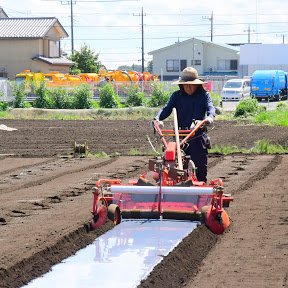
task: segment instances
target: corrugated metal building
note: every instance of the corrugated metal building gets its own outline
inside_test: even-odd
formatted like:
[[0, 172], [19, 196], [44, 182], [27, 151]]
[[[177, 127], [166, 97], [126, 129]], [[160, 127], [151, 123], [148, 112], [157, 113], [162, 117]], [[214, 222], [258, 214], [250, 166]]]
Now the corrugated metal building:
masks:
[[240, 58], [239, 75], [242, 77], [247, 76], [251, 76], [255, 70], [281, 70], [288, 71], [288, 44], [246, 44], [240, 46], [240, 53], [241, 57]]

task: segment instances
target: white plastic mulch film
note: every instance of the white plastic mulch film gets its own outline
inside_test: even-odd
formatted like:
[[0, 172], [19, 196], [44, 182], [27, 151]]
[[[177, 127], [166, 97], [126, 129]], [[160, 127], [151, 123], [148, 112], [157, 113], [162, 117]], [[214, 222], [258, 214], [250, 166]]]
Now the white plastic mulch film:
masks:
[[192, 232], [197, 227], [197, 222], [166, 220], [122, 220], [124, 221], [100, 237], [96, 239], [94, 243], [79, 251], [59, 264], [53, 266], [51, 271], [25, 285], [25, 288], [67, 287], [72, 288], [113, 287], [122, 288], [137, 287], [141, 280], [145, 279], [157, 264], [171, 251], [180, 243], [182, 239]]

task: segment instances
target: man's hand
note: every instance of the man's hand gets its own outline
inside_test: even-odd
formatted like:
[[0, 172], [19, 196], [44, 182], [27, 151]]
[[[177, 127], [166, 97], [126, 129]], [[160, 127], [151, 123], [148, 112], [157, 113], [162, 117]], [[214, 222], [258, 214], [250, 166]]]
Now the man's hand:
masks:
[[207, 125], [212, 125], [214, 121], [214, 119], [212, 117], [208, 116], [205, 118], [206, 120]]
[[201, 120], [193, 120], [191, 125], [190, 128], [191, 130], [195, 128], [195, 126], [201, 122], [203, 121]]
[[158, 123], [159, 128], [163, 128], [164, 126], [164, 125], [163, 121], [158, 120], [160, 119], [155, 119], [155, 118], [150, 122], [152, 122], [152, 126], [154, 126], [153, 123], [153, 121], [156, 121], [157, 125]]
[[164, 125], [163, 121], [156, 120], [159, 127], [160, 128], [164, 128]]

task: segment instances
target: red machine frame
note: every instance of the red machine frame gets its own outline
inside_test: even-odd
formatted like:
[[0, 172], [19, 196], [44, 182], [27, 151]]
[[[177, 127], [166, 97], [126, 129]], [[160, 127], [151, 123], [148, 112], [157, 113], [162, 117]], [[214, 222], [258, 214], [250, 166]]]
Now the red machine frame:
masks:
[[[108, 218], [116, 225], [120, 223], [122, 218], [148, 218], [189, 220], [193, 221], [197, 220], [205, 223], [210, 230], [216, 234], [222, 234], [230, 224], [229, 216], [223, 207], [228, 207], [233, 198], [229, 195], [224, 193], [223, 182], [221, 178], [211, 180], [208, 185], [204, 182], [197, 180], [194, 163], [185, 155], [181, 149], [186, 142], [192, 137], [194, 137], [196, 132], [207, 124], [207, 120], [199, 121], [195, 122], [194, 128], [190, 130], [168, 130], [161, 129], [157, 121], [153, 120], [153, 127], [160, 137], [163, 145], [163, 155], [149, 160], [149, 171], [153, 173], [154, 184], [146, 178], [146, 174], [142, 174], [137, 180], [130, 180], [127, 185], [122, 184], [120, 179], [99, 179], [96, 183], [92, 212], [93, 218], [88, 229], [93, 230], [105, 224]], [[180, 199], [189, 197], [198, 200], [189, 202]], [[172, 136], [177, 141], [167, 141], [166, 136]], [[176, 113], [174, 113], [174, 127], [176, 126], [177, 118]], [[177, 199], [164, 201], [164, 197]], [[145, 199], [137, 200], [141, 194]], [[180, 137], [184, 138], [180, 141]]]

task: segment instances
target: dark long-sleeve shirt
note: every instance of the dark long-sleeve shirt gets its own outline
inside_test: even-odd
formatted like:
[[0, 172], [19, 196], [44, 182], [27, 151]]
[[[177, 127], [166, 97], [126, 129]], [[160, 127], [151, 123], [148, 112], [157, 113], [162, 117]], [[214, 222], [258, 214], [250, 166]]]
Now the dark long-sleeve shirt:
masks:
[[184, 90], [179, 90], [174, 92], [171, 96], [165, 107], [158, 113], [157, 117], [160, 121], [165, 119], [171, 114], [174, 107], [175, 107], [177, 111], [178, 125], [180, 127], [190, 127], [193, 119], [196, 120], [203, 120], [206, 116], [215, 117], [215, 108], [213, 105], [210, 93], [202, 89], [197, 89], [193, 95], [189, 95], [184, 92]]

